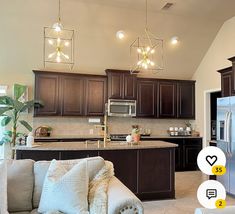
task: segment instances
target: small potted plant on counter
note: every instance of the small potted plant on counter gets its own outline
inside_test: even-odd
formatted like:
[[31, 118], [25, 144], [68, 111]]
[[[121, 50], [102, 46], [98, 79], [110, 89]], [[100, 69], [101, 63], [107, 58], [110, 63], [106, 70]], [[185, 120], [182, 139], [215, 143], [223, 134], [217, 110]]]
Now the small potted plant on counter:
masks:
[[139, 126], [137, 125], [132, 125], [132, 139], [134, 144], [138, 144], [140, 141], [140, 136], [141, 138]]

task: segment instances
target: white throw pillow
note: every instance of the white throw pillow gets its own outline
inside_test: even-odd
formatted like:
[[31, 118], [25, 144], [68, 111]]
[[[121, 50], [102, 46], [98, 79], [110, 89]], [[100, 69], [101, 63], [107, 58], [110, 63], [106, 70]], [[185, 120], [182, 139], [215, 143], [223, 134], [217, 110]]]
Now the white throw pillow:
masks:
[[38, 212], [45, 213], [56, 210], [68, 214], [88, 214], [88, 202], [87, 198], [88, 194], [88, 183], [89, 181], [87, 167], [87, 160], [82, 161], [75, 165], [71, 168], [67, 168], [59, 161], [53, 160], [50, 165], [48, 170], [44, 181], [42, 193], [39, 205]]
[[6, 214], [8, 213], [7, 208], [7, 166], [5, 161], [0, 161], [0, 214]]

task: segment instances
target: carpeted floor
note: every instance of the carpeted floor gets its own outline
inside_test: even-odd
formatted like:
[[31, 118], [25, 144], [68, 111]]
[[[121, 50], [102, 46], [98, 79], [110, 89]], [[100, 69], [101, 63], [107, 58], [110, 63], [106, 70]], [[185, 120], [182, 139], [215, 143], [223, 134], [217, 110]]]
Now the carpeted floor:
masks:
[[[197, 190], [200, 184], [208, 178], [199, 171], [196, 172], [177, 172], [176, 175], [176, 199], [174, 200], [168, 200], [154, 201], [144, 202], [145, 214], [193, 214], [196, 207], [201, 207], [197, 199]], [[227, 197], [226, 201], [228, 205], [235, 205], [235, 198]]]

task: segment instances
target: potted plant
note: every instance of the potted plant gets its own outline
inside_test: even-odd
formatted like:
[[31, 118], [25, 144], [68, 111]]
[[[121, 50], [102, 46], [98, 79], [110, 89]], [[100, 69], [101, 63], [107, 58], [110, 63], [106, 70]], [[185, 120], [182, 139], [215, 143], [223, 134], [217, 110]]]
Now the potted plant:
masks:
[[139, 126], [137, 125], [132, 125], [132, 139], [134, 143], [134, 144], [138, 144], [140, 141], [140, 136], [141, 138]]
[[26, 86], [15, 84], [14, 87], [14, 98], [13, 98], [9, 96], [0, 96], [0, 117], [2, 117], [1, 124], [1, 126], [11, 126], [11, 130], [8, 130], [4, 132], [4, 136], [3, 137], [0, 141], [0, 145], [7, 143], [11, 144], [10, 145], [11, 150], [12, 158], [14, 158], [14, 152], [12, 149], [16, 144], [16, 139], [22, 135], [22, 133], [17, 132], [19, 126], [21, 125], [31, 132], [33, 128], [29, 125], [27, 121], [23, 120], [21, 120], [20, 116], [22, 112], [24, 112], [34, 106], [34, 100], [26, 101], [25, 101], [21, 99], [22, 95], [26, 92], [27, 89]]

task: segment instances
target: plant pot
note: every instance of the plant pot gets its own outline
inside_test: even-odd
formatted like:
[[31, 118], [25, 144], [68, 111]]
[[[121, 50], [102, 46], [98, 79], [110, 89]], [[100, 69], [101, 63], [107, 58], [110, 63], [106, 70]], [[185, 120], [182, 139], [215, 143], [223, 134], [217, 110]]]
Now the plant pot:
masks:
[[140, 141], [140, 136], [141, 138], [140, 134], [133, 134], [132, 137], [134, 143], [139, 143]]

